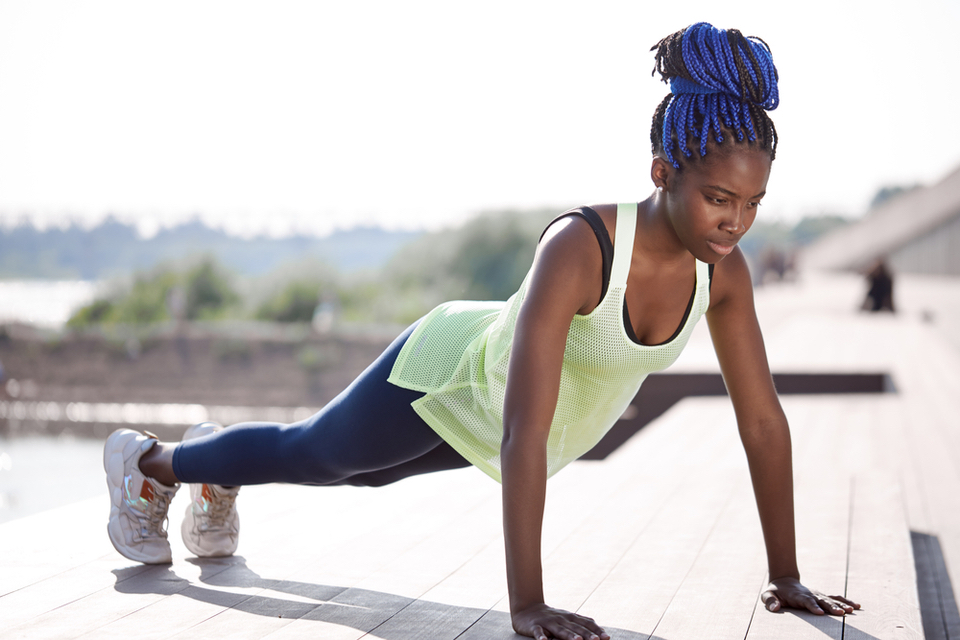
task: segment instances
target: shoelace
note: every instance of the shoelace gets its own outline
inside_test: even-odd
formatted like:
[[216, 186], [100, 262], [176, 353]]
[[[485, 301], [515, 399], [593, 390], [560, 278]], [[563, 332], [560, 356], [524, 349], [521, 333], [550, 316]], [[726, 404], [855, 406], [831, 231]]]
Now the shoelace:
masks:
[[169, 502], [166, 496], [159, 493], [154, 493], [154, 500], [146, 501], [146, 509], [142, 512], [145, 516], [141, 520], [141, 539], [154, 538], [167, 538], [168, 512]]
[[211, 486], [211, 493], [214, 499], [205, 501], [210, 511], [202, 510], [203, 521], [200, 529], [207, 530], [223, 529], [226, 525], [226, 521], [235, 501], [236, 496], [229, 494], [222, 494]]

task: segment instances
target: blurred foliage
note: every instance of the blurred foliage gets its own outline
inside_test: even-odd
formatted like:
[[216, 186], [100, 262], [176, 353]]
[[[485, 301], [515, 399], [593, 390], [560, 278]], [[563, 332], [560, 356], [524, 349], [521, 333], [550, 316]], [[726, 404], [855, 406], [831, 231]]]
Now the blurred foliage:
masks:
[[873, 209], [902, 194], [907, 193], [922, 187], [920, 183], [916, 183], [911, 185], [885, 185], [879, 188], [871, 200], [868, 208]]
[[288, 283], [275, 295], [271, 297], [259, 306], [255, 314], [256, 319], [278, 322], [311, 322], [319, 299], [319, 294], [323, 288], [321, 282], [315, 279], [306, 279], [304, 280], [295, 280]]
[[[320, 332], [337, 323], [373, 323], [410, 324], [441, 302], [452, 300], [505, 300], [517, 290], [532, 262], [539, 237], [547, 224], [558, 212], [555, 208], [530, 211], [502, 211], [483, 214], [461, 225], [420, 236], [399, 249], [382, 268], [346, 273], [316, 258], [297, 258], [265, 275], [237, 280], [212, 258], [205, 258], [180, 271], [168, 265], [135, 275], [132, 283], [115, 294], [99, 299], [78, 311], [68, 323], [73, 327], [117, 323], [148, 324], [182, 317], [188, 320], [249, 319], [285, 323], [312, 323]], [[787, 260], [794, 250], [849, 221], [836, 215], [806, 217], [796, 224], [757, 222], [740, 243], [753, 265], [765, 265], [774, 251]], [[323, 358], [314, 353], [303, 352], [301, 365], [307, 370], [322, 368]], [[224, 358], [239, 356], [230, 349], [225, 349]]]
[[180, 318], [190, 320], [205, 320], [226, 318], [239, 304], [241, 300], [231, 281], [231, 276], [211, 259], [206, 258], [183, 272], [165, 264], [149, 272], [136, 274], [131, 284], [78, 310], [67, 323], [68, 327], [79, 328], [95, 324], [147, 324]]
[[554, 208], [530, 211], [502, 211], [483, 214], [456, 228], [443, 230], [425, 235], [402, 248], [386, 266], [383, 282], [397, 295], [388, 313], [395, 321], [412, 322], [436, 305], [447, 300], [505, 300], [517, 290], [532, 262], [538, 240], [545, 226], [558, 213]]
[[238, 303], [240, 299], [229, 280], [229, 276], [211, 259], [207, 259], [186, 273], [184, 285], [186, 296], [186, 304], [185, 315], [187, 319], [214, 319], [225, 316], [228, 309]]

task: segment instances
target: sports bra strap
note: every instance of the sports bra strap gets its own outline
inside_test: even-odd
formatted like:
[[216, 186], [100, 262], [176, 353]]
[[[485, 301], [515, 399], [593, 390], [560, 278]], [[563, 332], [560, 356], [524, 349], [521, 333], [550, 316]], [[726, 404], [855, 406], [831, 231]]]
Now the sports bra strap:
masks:
[[632, 259], [633, 247], [636, 229], [637, 203], [618, 203], [614, 245], [614, 254], [610, 280], [610, 287], [625, 286], [629, 272]]

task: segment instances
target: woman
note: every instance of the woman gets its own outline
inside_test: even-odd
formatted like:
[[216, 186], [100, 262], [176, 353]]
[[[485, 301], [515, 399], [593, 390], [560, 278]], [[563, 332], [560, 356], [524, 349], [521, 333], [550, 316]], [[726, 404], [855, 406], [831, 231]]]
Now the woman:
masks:
[[754, 485], [772, 580], [762, 599], [772, 612], [786, 605], [840, 616], [860, 606], [845, 598], [812, 592], [800, 584], [795, 552], [790, 438], [787, 422], [774, 390], [754, 309], [749, 271], [737, 243], [754, 221], [776, 151], [776, 130], [764, 111], [778, 106], [777, 73], [765, 42], [699, 23], [665, 38], [656, 47], [656, 69], [672, 88], [655, 113], [652, 130], [654, 194], [639, 204], [586, 206], [561, 215], [544, 232], [532, 267], [520, 290], [506, 303], [455, 302], [442, 305], [404, 333], [352, 385], [313, 418], [291, 425], [248, 423], [227, 429], [208, 423], [191, 428], [180, 445], [160, 443], [150, 436], [122, 429], [108, 439], [104, 456], [112, 498], [109, 532], [114, 545], [125, 556], [144, 562], [170, 562], [170, 552], [162, 522], [178, 482], [193, 483], [193, 498], [183, 529], [185, 543], [197, 555], [227, 555], [236, 549], [238, 523], [233, 502], [239, 485], [267, 482], [379, 485], [417, 474], [473, 464], [502, 483], [508, 585], [514, 629], [533, 638], [606, 638], [604, 631], [589, 618], [547, 607], [543, 599], [540, 545], [546, 478], [591, 448], [622, 413], [647, 375], [674, 362], [698, 319], [705, 314], [733, 404]]

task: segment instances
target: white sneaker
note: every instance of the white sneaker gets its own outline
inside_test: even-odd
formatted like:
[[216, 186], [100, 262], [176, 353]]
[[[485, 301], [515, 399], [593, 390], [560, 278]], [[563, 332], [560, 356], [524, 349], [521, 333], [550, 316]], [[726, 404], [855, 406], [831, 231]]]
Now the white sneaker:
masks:
[[132, 560], [148, 564], [162, 564], [172, 562], [171, 550], [167, 537], [167, 514], [170, 502], [180, 485], [168, 486], [144, 475], [138, 467], [141, 456], [153, 447], [157, 440], [155, 436], [147, 435], [127, 429], [120, 429], [109, 436], [104, 447], [104, 463], [111, 502], [111, 509], [107, 528], [111, 542], [119, 553]]
[[[215, 557], [232, 555], [237, 550], [239, 531], [239, 519], [235, 501], [240, 487], [226, 487], [210, 484], [190, 484], [191, 501], [182, 524], [181, 531], [184, 544], [194, 555], [202, 557]], [[209, 435], [223, 429], [221, 425], [210, 422], [205, 422], [190, 427], [183, 436], [182, 441], [188, 440]]]

